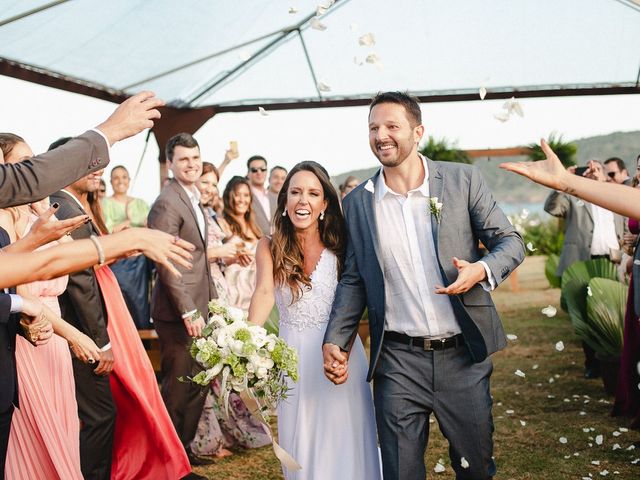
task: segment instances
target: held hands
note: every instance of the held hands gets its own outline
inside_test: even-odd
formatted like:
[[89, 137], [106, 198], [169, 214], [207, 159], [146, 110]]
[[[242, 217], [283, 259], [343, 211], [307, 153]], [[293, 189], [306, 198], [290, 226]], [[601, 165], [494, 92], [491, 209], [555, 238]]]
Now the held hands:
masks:
[[500, 168], [519, 174], [528, 178], [537, 183], [554, 189], [563, 191], [566, 187], [566, 183], [565, 179], [570, 175], [565, 169], [558, 157], [549, 146], [545, 140], [541, 139], [540, 143], [542, 149], [546, 156], [545, 160], [530, 162], [510, 162], [499, 165]]
[[480, 262], [471, 263], [465, 260], [461, 260], [456, 257], [453, 257], [453, 263], [458, 271], [458, 276], [455, 282], [446, 287], [437, 286], [435, 293], [440, 294], [456, 295], [464, 293], [470, 290], [476, 284], [486, 279], [486, 272], [484, 267]]
[[69, 346], [75, 356], [84, 363], [92, 364], [100, 361], [102, 353], [93, 340], [89, 337], [81, 332], [79, 332], [72, 338], [68, 339]]
[[348, 353], [343, 352], [336, 344], [326, 343], [322, 345], [323, 355], [323, 359], [325, 375], [330, 381], [337, 385], [344, 383], [348, 377]]
[[49, 319], [45, 316], [42, 304], [36, 299], [22, 296], [23, 301], [22, 316], [20, 323], [25, 332], [27, 340], [36, 346], [43, 345], [49, 341], [53, 334], [53, 328]]
[[[94, 374], [101, 376], [105, 376], [110, 374], [113, 369], [115, 361], [112, 349], [110, 348], [104, 351], [100, 352], [98, 366], [94, 369]], [[87, 363], [92, 363], [91, 361]]]
[[201, 314], [196, 313], [192, 316], [188, 317], [183, 320], [189, 336], [194, 337], [200, 337], [205, 326], [205, 322]]
[[135, 135], [146, 129], [152, 128], [154, 124], [152, 119], [160, 119], [161, 115], [157, 108], [164, 105], [164, 101], [155, 97], [155, 93], [148, 91], [143, 91], [129, 98], [119, 105], [109, 118], [97, 127], [108, 139], [110, 145], [127, 138]]

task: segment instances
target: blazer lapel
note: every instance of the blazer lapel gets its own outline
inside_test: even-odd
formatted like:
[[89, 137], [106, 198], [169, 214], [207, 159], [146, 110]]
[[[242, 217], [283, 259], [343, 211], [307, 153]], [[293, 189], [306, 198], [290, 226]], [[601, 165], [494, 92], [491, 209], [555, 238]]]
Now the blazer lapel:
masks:
[[174, 179], [171, 184], [170, 184], [180, 199], [191, 214], [193, 219], [195, 223], [195, 227], [198, 233], [200, 238], [203, 242], [206, 248], [206, 225], [207, 227], [206, 215], [202, 214], [205, 218], [205, 230], [204, 235], [200, 230], [198, 225], [198, 221], [196, 213], [188, 196], [186, 192], [182, 186]]
[[[427, 158], [427, 163], [429, 171], [429, 197], [437, 197], [439, 202], [444, 204], [443, 195], [443, 177], [442, 173], [435, 162]], [[438, 252], [439, 226], [439, 223], [435, 215], [430, 213], [432, 234], [436, 253]], [[443, 206], [442, 210], [442, 214], [440, 217], [440, 221], [442, 221], [442, 215], [446, 214], [446, 207]]]
[[367, 188], [370, 185], [375, 186], [380, 174], [380, 169], [376, 174], [367, 181], [367, 185], [363, 188], [361, 196], [363, 207], [369, 230], [374, 251], [380, 267], [381, 271], [384, 271], [379, 244], [379, 238], [375, 210], [375, 193]]

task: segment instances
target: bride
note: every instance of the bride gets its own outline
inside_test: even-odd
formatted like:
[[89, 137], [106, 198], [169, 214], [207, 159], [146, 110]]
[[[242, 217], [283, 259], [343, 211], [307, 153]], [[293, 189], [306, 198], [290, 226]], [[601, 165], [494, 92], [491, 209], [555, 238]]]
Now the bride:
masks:
[[262, 326], [267, 319], [275, 301], [280, 315], [280, 336], [299, 353], [299, 382], [291, 384], [287, 399], [278, 406], [279, 443], [301, 464], [302, 470], [296, 472], [283, 469], [286, 480], [320, 480], [338, 478], [376, 480], [381, 478], [372, 397], [366, 380], [367, 362], [361, 341], [356, 334], [349, 358], [349, 376], [344, 389], [334, 385], [325, 377], [323, 367], [322, 342], [343, 263], [346, 240], [346, 230], [337, 194], [325, 169], [316, 162], [306, 161], [296, 165], [288, 175], [278, 197], [273, 236], [261, 238], [257, 248], [257, 285], [249, 308], [249, 320]]

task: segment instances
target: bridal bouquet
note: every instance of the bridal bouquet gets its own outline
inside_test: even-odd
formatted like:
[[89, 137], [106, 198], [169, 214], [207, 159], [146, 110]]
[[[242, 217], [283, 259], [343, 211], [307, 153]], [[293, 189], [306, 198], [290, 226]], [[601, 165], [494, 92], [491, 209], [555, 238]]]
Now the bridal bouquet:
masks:
[[273, 334], [269, 334], [262, 326], [249, 325], [242, 310], [220, 304], [214, 299], [209, 304], [209, 323], [202, 332], [202, 337], [195, 339], [190, 348], [191, 356], [205, 369], [188, 380], [205, 387], [216, 377], [220, 377], [221, 392], [226, 410], [231, 391], [240, 392], [246, 391], [255, 400], [263, 414], [285, 398], [289, 389], [286, 381], [287, 377], [294, 381], [298, 380], [297, 364], [298, 360], [295, 349], [287, 345], [285, 341]]

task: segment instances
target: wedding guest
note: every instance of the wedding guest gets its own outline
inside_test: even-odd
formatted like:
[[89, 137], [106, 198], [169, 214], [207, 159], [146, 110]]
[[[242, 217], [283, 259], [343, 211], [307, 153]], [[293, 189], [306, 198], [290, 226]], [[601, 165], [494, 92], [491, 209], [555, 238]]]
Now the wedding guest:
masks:
[[281, 166], [274, 166], [270, 171], [268, 182], [268, 193], [275, 196], [274, 200], [271, 205], [277, 205], [277, 197], [283, 185], [287, 175], [287, 169]]
[[105, 199], [106, 197], [106, 184], [103, 178], [101, 178], [100, 181], [100, 185], [98, 191], [98, 197], [101, 201]]
[[[234, 454], [228, 449], [233, 447], [256, 448], [272, 443], [270, 439], [261, 426], [251, 415], [246, 405], [237, 394], [230, 394], [228, 415], [218, 400], [220, 389], [220, 382], [216, 379], [207, 395], [194, 440], [191, 444], [191, 451], [197, 455], [211, 455], [221, 458]], [[197, 185], [201, 195], [200, 199], [202, 207], [209, 215], [207, 256], [210, 263], [211, 276], [218, 294], [218, 301], [228, 305], [228, 286], [221, 268], [224, 263], [237, 261], [237, 245], [232, 242], [222, 242], [232, 234], [225, 221], [217, 216], [210, 206], [218, 195], [217, 185], [219, 176], [215, 166], [204, 161], [202, 173]]]
[[[67, 277], [35, 282], [17, 287], [18, 293], [31, 296], [41, 302], [56, 334], [47, 345], [35, 349], [26, 338], [16, 337], [16, 356], [18, 379], [21, 385], [20, 396], [20, 407], [14, 415], [6, 465], [7, 479], [32, 478], [58, 478], [81, 479], [79, 442], [78, 433], [80, 428], [75, 397], [75, 387], [69, 348], [85, 363], [91, 358], [99, 358], [99, 349], [91, 339], [61, 319], [58, 297], [66, 289]], [[39, 215], [49, 208], [49, 199], [45, 199], [39, 202], [0, 211], [0, 224], [7, 232], [12, 242], [26, 235], [37, 220]], [[5, 161], [12, 163], [18, 163], [33, 156], [31, 149], [19, 136], [0, 134], [0, 143], [6, 152]], [[59, 243], [55, 240], [40, 248], [48, 248]]]
[[604, 162], [604, 166], [605, 172], [607, 176], [607, 181], [614, 182], [619, 184], [623, 184], [629, 186], [631, 185], [632, 179], [629, 175], [625, 164], [623, 160], [617, 157], [611, 157]]
[[265, 185], [267, 174], [267, 162], [265, 158], [259, 155], [254, 155], [247, 160], [247, 177], [251, 192], [252, 209], [254, 213], [256, 223], [263, 234], [268, 234], [271, 229], [273, 213], [275, 206], [275, 197], [269, 196]]
[[339, 187], [340, 192], [341, 196], [341, 200], [356, 187], [361, 183], [357, 177], [353, 176], [348, 176], [345, 180]]
[[[111, 265], [111, 269], [118, 281], [130, 313], [138, 329], [148, 329], [152, 328], [150, 320], [149, 290], [150, 286], [150, 265], [145, 256], [137, 255], [117, 262]], [[130, 176], [125, 166], [118, 165], [111, 170], [110, 181], [113, 191], [113, 196], [103, 199], [102, 204], [105, 220], [105, 224], [109, 232], [117, 232], [127, 228], [146, 226], [146, 219], [150, 208], [144, 200], [129, 196]]]
[[248, 181], [244, 177], [235, 176], [227, 184], [223, 194], [224, 210], [224, 218], [230, 229], [233, 236], [227, 241], [236, 245], [240, 254], [237, 262], [227, 266], [225, 276], [227, 282], [230, 305], [247, 311], [255, 288], [256, 275], [255, 254], [258, 240], [262, 236], [262, 232], [255, 219], [253, 208], [254, 202], [252, 196], [252, 190]]
[[179, 382], [178, 377], [195, 374], [198, 367], [188, 350], [193, 337], [199, 337], [205, 325], [204, 316], [208, 311], [208, 301], [218, 297], [211, 278], [209, 263], [207, 259], [207, 230], [208, 220], [199, 202], [200, 193], [196, 186], [202, 170], [202, 162], [197, 141], [189, 133], [179, 133], [168, 140], [165, 150], [168, 166], [174, 177], [162, 191], [152, 206], [148, 218], [148, 225], [190, 242], [195, 246], [191, 270], [180, 269], [183, 278], [176, 278], [162, 265], [157, 268], [157, 280], [153, 289], [151, 312], [161, 345], [162, 395], [179, 437], [192, 465], [211, 464], [209, 460], [191, 453], [190, 445], [195, 435], [205, 399], [198, 387], [189, 382]]

